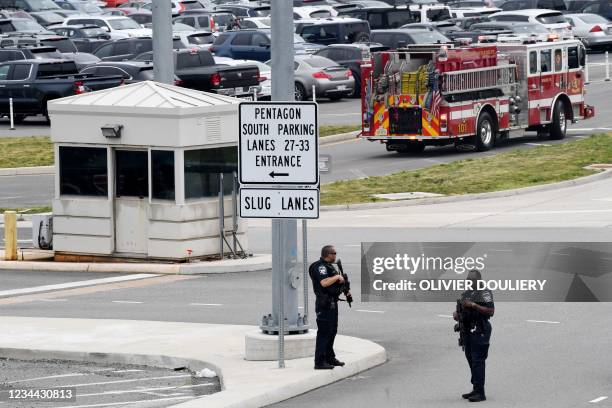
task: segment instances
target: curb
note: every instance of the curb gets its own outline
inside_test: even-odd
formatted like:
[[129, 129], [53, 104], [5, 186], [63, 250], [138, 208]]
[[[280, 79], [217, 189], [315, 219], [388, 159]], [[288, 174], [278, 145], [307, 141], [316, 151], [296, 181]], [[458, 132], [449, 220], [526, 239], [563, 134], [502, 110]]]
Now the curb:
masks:
[[212, 274], [265, 271], [271, 269], [272, 259], [271, 254], [256, 254], [246, 260], [242, 259], [181, 264], [124, 263], [84, 263], [37, 261], [0, 261], [0, 270], [47, 272], [88, 272], [111, 273], [144, 273], [168, 275], [183, 275]]
[[320, 211], [359, 210], [424, 205], [470, 201], [493, 198], [507, 197], [563, 188], [582, 185], [612, 177], [612, 169], [604, 169], [603, 171], [590, 175], [571, 180], [548, 184], [539, 185], [509, 190], [505, 190], [492, 192], [428, 198], [409, 200], [404, 200], [385, 202], [367, 203], [340, 205], [321, 206]]
[[11, 176], [34, 175], [53, 175], [55, 172], [55, 166], [38, 166], [34, 167], [28, 167], [6, 168], [0, 168], [0, 176]]
[[359, 134], [362, 132], [360, 131], [353, 131], [351, 132], [333, 135], [322, 137], [319, 138], [319, 146], [324, 145], [342, 141], [353, 139], [357, 139]]

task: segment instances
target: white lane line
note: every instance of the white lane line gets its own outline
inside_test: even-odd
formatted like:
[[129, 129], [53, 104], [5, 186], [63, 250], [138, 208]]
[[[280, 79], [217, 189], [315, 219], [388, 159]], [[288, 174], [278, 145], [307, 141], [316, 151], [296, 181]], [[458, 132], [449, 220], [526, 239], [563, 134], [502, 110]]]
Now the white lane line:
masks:
[[105, 407], [118, 406], [132, 404], [141, 404], [145, 403], [166, 401], [177, 400], [194, 399], [196, 396], [186, 396], [184, 397], [179, 397], [163, 398], [143, 400], [139, 400], [123, 402], [110, 403], [106, 403], [87, 405], [79, 405], [77, 406], [73, 405], [69, 406], [59, 407], [57, 408], [86, 408]]
[[4, 296], [25, 294], [72, 288], [97, 285], [101, 284], [119, 282], [142, 279], [159, 276], [154, 274], [133, 274], [124, 276], [106, 278], [80, 281], [58, 284], [24, 288], [10, 290], [0, 291], [0, 296]]
[[126, 373], [141, 372], [145, 370], [137, 369], [127, 369], [125, 370], [115, 370], [111, 372], [116, 373]]
[[550, 144], [534, 143], [525, 143], [526, 145], [537, 146], [551, 146]]
[[222, 306], [222, 304], [214, 303], [190, 303], [190, 306], [214, 306], [212, 307]]
[[[143, 388], [124, 390], [115, 390], [107, 391], [96, 393], [82, 394], [78, 394], [78, 397], [86, 397], [108, 395], [116, 395], [133, 393], [150, 392], [169, 390], [189, 389], [194, 388], [214, 386], [214, 383], [207, 383], [205, 384], [201, 384], [178, 386], [155, 387], [151, 388]], [[163, 394], [161, 396], [167, 396], [169, 395]]]
[[150, 377], [123, 380], [109, 381], [105, 382], [87, 383], [74, 384], [66, 385], [62, 385], [62, 387], [84, 387], [98, 385], [102, 385], [113, 384], [134, 382], [143, 381], [148, 381], [166, 379], [177, 379], [191, 377], [191, 375], [176, 375], [174, 376]]
[[494, 252], [514, 252], [513, 250], [509, 249], [487, 249], [487, 251]]
[[56, 299], [51, 298], [47, 299], [38, 299], [38, 301], [49, 302], [64, 302], [68, 300], [66, 299]]
[[446, 318], [453, 318], [453, 316], [451, 315], [446, 315], [438, 314], [437, 317]]
[[349, 169], [349, 172], [361, 179], [366, 178], [369, 176], [362, 171], [358, 169]]
[[608, 396], [603, 396], [596, 398], [588, 402], [593, 403], [597, 403], [602, 401], [608, 398]]
[[127, 304], [141, 304], [144, 302], [136, 301], [131, 301], [115, 300], [117, 301], [112, 301], [112, 303]]
[[382, 314], [386, 312], [384, 311], [368, 310], [360, 309], [355, 310], [358, 312], [371, 313], [378, 313]]
[[25, 382], [26, 382], [49, 379], [62, 378], [79, 376], [83, 376], [87, 374], [79, 373], [71, 373], [69, 374], [65, 374], [49, 376], [32, 378], [6, 382], [6, 384], [13, 384]]
[[558, 321], [553, 321], [535, 320], [526, 320], [527, 322], [534, 323], [538, 323], [555, 324], [560, 324], [560, 322]]

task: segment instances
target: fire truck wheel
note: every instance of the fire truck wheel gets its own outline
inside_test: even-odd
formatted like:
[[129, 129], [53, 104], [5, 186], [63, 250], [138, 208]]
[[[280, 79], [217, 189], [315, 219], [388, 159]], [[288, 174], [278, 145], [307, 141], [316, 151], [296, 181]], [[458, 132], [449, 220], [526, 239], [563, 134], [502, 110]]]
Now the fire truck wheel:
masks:
[[306, 91], [303, 85], [297, 82], [295, 84], [295, 100], [298, 101], [305, 101], [307, 97], [306, 95]]
[[563, 101], [557, 100], [554, 107], [553, 112], [552, 122], [549, 128], [550, 139], [557, 140], [562, 139], [566, 136], [567, 120], [565, 113], [565, 109]]
[[488, 112], [482, 112], [479, 117], [477, 124], [477, 133], [475, 137], [476, 147], [477, 151], [485, 151], [489, 150], [494, 147], [495, 141], [495, 125], [491, 116]]

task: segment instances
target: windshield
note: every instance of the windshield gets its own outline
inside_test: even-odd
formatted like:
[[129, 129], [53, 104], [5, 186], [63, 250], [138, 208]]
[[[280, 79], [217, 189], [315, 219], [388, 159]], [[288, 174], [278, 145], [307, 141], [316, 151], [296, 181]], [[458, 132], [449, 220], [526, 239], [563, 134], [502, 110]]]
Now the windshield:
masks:
[[32, 53], [35, 59], [62, 59], [63, 57], [59, 52], [55, 51], [51, 51], [37, 52], [36, 50], [32, 50]]
[[566, 20], [565, 19], [561, 13], [551, 13], [549, 14], [543, 14], [537, 17], [536, 20], [543, 24], [556, 24], [563, 23], [567, 24]]
[[201, 9], [205, 8], [198, 2], [196, 1], [194, 2], [185, 2], [181, 3], [185, 10]]
[[46, 31], [42, 26], [35, 22], [30, 20], [13, 20], [13, 24], [16, 30], [19, 31]]
[[271, 10], [270, 12], [270, 8], [265, 8], [261, 9], [256, 9], [256, 12], [257, 16], [263, 17], [267, 17], [270, 16]]
[[199, 45], [204, 44], [210, 44], [214, 41], [214, 37], [210, 34], [193, 34], [188, 37], [188, 40], [189, 44], [195, 44]]
[[62, 53], [73, 53], [78, 51], [70, 39], [62, 39], [60, 40], [42, 40], [41, 43], [46, 46], [51, 46], [57, 48], [58, 51]]
[[608, 24], [609, 20], [601, 16], [593, 14], [586, 14], [579, 16], [579, 19], [588, 24]]
[[113, 29], [115, 30], [136, 29], [141, 28], [139, 24], [135, 22], [135, 21], [128, 18], [123, 18], [125, 19], [120, 19], [108, 20], [108, 22]]
[[107, 35], [107, 32], [100, 28], [96, 27], [97, 28], [86, 28], [82, 29], [82, 31], [86, 37], [96, 37], [100, 36]]
[[440, 43], [451, 42], [447, 37], [436, 31], [428, 31], [426, 32], [413, 32], [409, 34], [413, 40], [415, 44], [430, 44], [440, 42]]
[[294, 44], [303, 43], [305, 43], [305, 40], [298, 34], [294, 34]]
[[51, 0], [28, 0], [28, 3], [32, 11], [36, 11], [55, 10], [62, 9]]

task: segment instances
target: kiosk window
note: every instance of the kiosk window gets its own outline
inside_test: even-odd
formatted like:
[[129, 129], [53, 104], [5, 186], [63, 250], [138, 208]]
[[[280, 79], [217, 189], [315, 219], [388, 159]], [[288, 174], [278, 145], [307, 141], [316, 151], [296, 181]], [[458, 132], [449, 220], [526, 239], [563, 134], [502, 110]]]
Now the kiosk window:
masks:
[[540, 56], [541, 72], [550, 72], [552, 69], [551, 62], [551, 50], [541, 50], [540, 52]]
[[60, 181], [60, 195], [67, 195], [98, 196], [108, 196], [107, 148], [75, 147], [69, 147], [59, 146], [59, 153]]
[[152, 192], [152, 198], [156, 199], [175, 200], [175, 183], [174, 160], [174, 151], [151, 150]]
[[184, 152], [185, 194], [185, 199], [208, 197], [216, 197], [219, 193], [219, 173], [224, 173], [224, 194], [231, 194], [233, 185], [233, 172], [237, 170], [237, 147], [225, 147], [225, 148], [190, 150]]
[[534, 74], [537, 73], [538, 69], [537, 56], [537, 52], [532, 50], [529, 54], [529, 70], [530, 74]]
[[117, 150], [116, 153], [116, 197], [122, 197], [126, 196], [131, 197], [139, 197], [141, 198], [148, 197], [148, 151], [141, 151]]

